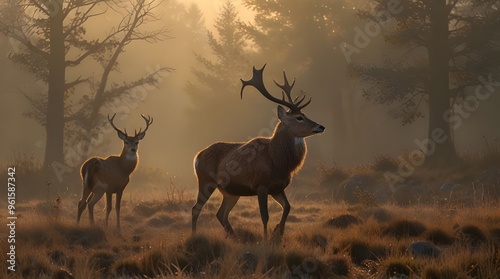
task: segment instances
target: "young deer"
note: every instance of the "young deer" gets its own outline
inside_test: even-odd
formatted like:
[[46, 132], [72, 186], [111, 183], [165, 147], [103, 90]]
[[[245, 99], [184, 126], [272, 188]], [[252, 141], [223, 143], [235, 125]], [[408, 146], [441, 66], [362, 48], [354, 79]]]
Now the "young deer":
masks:
[[[271, 137], [256, 137], [245, 143], [238, 143], [220, 142], [210, 145], [195, 156], [194, 166], [198, 182], [199, 191], [196, 204], [192, 207], [192, 232], [196, 233], [196, 223], [201, 210], [216, 188], [223, 194], [223, 201], [216, 215], [228, 235], [234, 235], [234, 232], [228, 220], [228, 215], [241, 196], [257, 196], [264, 229], [264, 239], [267, 239], [268, 207], [268, 195], [270, 195], [280, 204], [283, 209], [281, 220], [274, 230], [273, 236], [281, 238], [284, 232], [285, 223], [290, 210], [290, 205], [285, 194], [284, 190], [289, 184], [294, 173], [300, 169], [304, 161], [307, 149], [304, 138], [324, 131], [325, 127], [307, 118], [301, 110], [309, 104], [312, 99], [301, 105], [306, 97], [292, 99], [290, 94], [296, 80], [290, 85], [284, 72], [284, 84], [281, 85], [274, 81], [276, 85], [282, 89], [283, 99], [273, 97], [264, 86], [263, 77], [264, 66], [259, 70], [253, 68], [253, 78], [247, 81], [242, 80], [241, 98], [243, 95], [243, 90], [248, 85], [255, 87], [264, 97], [278, 104], [277, 112], [279, 120]], [[288, 107], [287, 112], [281, 105]]]
[[106, 192], [106, 227], [108, 224], [108, 220], [112, 207], [112, 194], [116, 193], [116, 202], [117, 228], [120, 229], [120, 205], [123, 192], [129, 181], [130, 174], [134, 171], [139, 159], [137, 154], [139, 141], [143, 139], [147, 130], [154, 120], [150, 117], [142, 116], [146, 123], [146, 127], [143, 132], [141, 127], [138, 134], [136, 131], [134, 136], [127, 136], [126, 128], [124, 133], [114, 125], [113, 121], [116, 113], [110, 118], [108, 114], [108, 120], [112, 126], [117, 132], [119, 138], [124, 142], [121, 154], [117, 155], [112, 155], [106, 158], [92, 157], [85, 161], [81, 168], [81, 174], [83, 186], [83, 190], [82, 197], [78, 204], [78, 209], [77, 222], [79, 222], [81, 215], [88, 203], [90, 222], [94, 225], [93, 207], [102, 197]]

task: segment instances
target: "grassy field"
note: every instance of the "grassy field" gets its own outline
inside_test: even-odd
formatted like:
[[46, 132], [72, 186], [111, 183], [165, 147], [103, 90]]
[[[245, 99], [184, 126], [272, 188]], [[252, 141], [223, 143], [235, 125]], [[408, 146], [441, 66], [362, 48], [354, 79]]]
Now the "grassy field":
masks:
[[[132, 175], [131, 185], [125, 190], [122, 202], [122, 230], [117, 232], [114, 209], [110, 216], [110, 227], [104, 227], [104, 198], [95, 206], [96, 226], [89, 226], [87, 210], [83, 216], [81, 225], [75, 223], [79, 195], [68, 195], [57, 199], [53, 197], [50, 184], [45, 185], [40, 177], [29, 173], [18, 173], [21, 182], [17, 187], [23, 196], [38, 191], [38, 197], [25, 200], [18, 200], [16, 211], [18, 218], [16, 225], [16, 272], [7, 271], [8, 231], [4, 224], [0, 230], [0, 278], [394, 278], [500, 278], [500, 155], [496, 155], [471, 158], [453, 166], [438, 169], [418, 168], [401, 183], [391, 186], [387, 184], [387, 172], [398, 173], [400, 166], [392, 157], [382, 156], [367, 165], [345, 167], [337, 166], [315, 169], [316, 175], [302, 175], [297, 177], [287, 191], [292, 207], [286, 226], [284, 238], [280, 241], [262, 241], [262, 228], [256, 197], [241, 198], [229, 216], [236, 233], [236, 238], [227, 238], [215, 215], [221, 200], [220, 194], [216, 192], [205, 206], [199, 218], [197, 235], [191, 235], [191, 209], [196, 195], [195, 191], [179, 190], [174, 181], [157, 169], [140, 169]], [[278, 223], [281, 213], [279, 205], [270, 199], [270, 230]], [[37, 190], [27, 191], [27, 184], [39, 185]], [[6, 199], [1, 199], [0, 208], [6, 208]], [[0, 218], [6, 220], [6, 210], [2, 210]]]
[[[284, 237], [281, 242], [262, 242], [262, 227], [255, 198], [242, 198], [230, 216], [238, 239], [227, 238], [214, 215], [222, 198], [216, 193], [203, 210], [199, 223], [199, 235], [192, 236], [190, 230], [191, 207], [196, 193], [177, 192], [143, 197], [125, 194], [122, 206], [122, 231], [114, 230], [115, 219], [112, 211], [109, 228], [104, 226], [104, 201], [98, 204], [95, 227], [88, 225], [88, 216], [84, 214], [84, 222], [78, 226], [75, 221], [77, 199], [63, 199], [56, 201], [35, 201], [19, 204], [16, 239], [17, 249], [17, 272], [6, 273], [6, 252], [1, 254], [1, 278], [72, 278], [70, 272], [76, 278], [458, 278], [500, 278], [500, 211], [499, 207], [461, 206], [446, 204], [422, 205], [403, 207], [392, 205], [349, 205], [345, 203], [333, 203], [327, 199], [309, 199], [298, 195], [291, 199], [292, 210], [288, 220]], [[415, 255], [409, 246], [416, 241], [434, 242], [439, 251]], [[278, 222], [282, 210], [272, 201], [270, 208], [271, 216], [270, 229]], [[3, 240], [2, 251], [7, 251]]]

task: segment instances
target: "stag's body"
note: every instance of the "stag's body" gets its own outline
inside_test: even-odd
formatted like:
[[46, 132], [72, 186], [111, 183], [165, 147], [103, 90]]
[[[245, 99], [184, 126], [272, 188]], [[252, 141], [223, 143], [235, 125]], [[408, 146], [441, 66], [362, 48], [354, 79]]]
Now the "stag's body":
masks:
[[112, 118], [108, 118], [112, 126], [117, 130], [119, 138], [124, 142], [122, 150], [119, 155], [112, 155], [106, 158], [96, 157], [92, 157], [85, 161], [81, 168], [81, 174], [83, 187], [82, 196], [78, 204], [77, 222], [79, 222], [84, 209], [88, 204], [90, 222], [94, 224], [93, 207], [106, 193], [106, 226], [108, 223], [109, 215], [112, 208], [112, 195], [116, 193], [116, 202], [115, 206], [117, 217], [117, 228], [120, 229], [120, 207], [122, 195], [125, 188], [129, 182], [130, 176], [137, 166], [139, 159], [137, 152], [139, 141], [144, 138], [146, 130], [152, 122], [152, 119], [143, 117], [145, 119], [147, 126], [144, 132], [140, 131], [133, 136], [128, 136], [126, 132], [123, 132], [115, 127], [113, 123], [114, 115]]
[[[276, 125], [273, 135], [267, 138], [263, 137], [257, 137], [245, 143], [232, 143], [222, 142], [216, 143], [199, 152], [195, 157], [194, 166], [198, 181], [199, 191], [197, 201], [193, 208], [192, 223], [192, 231], [196, 233], [196, 225], [199, 214], [202, 208], [215, 189], [219, 190], [223, 196], [223, 202], [217, 213], [217, 217], [229, 235], [235, 234], [228, 220], [228, 214], [238, 201], [240, 196], [258, 196], [260, 212], [264, 228], [264, 238], [267, 239], [267, 223], [269, 219], [267, 200], [269, 194], [283, 207], [282, 217], [274, 232], [279, 236], [283, 235], [286, 220], [290, 210], [290, 206], [284, 191], [289, 184], [294, 173], [299, 170], [303, 163], [307, 152], [307, 148], [304, 138], [323, 131], [324, 127], [307, 118], [300, 110], [303, 106], [299, 107], [300, 102], [280, 103], [290, 108], [288, 112], [278, 105], [278, 117], [281, 121]], [[272, 98], [264, 93], [268, 93], [261, 82], [263, 68], [259, 71], [254, 69], [254, 78], [250, 81], [243, 81], [243, 89], [247, 85], [253, 85], [267, 97]], [[290, 98], [290, 91], [293, 85], [289, 85], [285, 75], [285, 85], [280, 86]]]
[[281, 122], [276, 127], [272, 137], [267, 138], [261, 137], [253, 139], [246, 143], [230, 143], [222, 142], [216, 143], [199, 152], [195, 159], [195, 168], [198, 178], [206, 178], [204, 183], [217, 183], [219, 190], [231, 195], [242, 196], [252, 196], [257, 195], [258, 185], [269, 185], [268, 192], [273, 195], [281, 193], [288, 185], [294, 172], [300, 168], [304, 160], [307, 150], [304, 139], [292, 137]]

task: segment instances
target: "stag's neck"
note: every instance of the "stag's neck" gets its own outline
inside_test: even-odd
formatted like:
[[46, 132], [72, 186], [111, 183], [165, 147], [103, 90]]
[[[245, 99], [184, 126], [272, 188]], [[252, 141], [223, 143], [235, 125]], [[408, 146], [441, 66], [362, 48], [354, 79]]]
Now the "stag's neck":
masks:
[[119, 156], [120, 166], [123, 170], [124, 172], [129, 174], [133, 172], [136, 167], [139, 160], [138, 154], [130, 155], [124, 150]]
[[276, 127], [273, 135], [270, 141], [270, 154], [273, 164], [277, 171], [285, 173], [291, 173], [297, 170], [302, 166], [307, 150], [304, 138], [294, 137], [282, 123], [279, 123]]

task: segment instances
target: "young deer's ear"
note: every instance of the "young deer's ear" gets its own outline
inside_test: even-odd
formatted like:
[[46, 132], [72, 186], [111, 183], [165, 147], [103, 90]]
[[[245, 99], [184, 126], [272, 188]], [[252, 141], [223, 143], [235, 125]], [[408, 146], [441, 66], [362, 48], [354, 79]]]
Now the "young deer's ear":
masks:
[[285, 109], [281, 106], [278, 106], [277, 112], [278, 116], [279, 119], [281, 120], [285, 117], [287, 113]]
[[118, 136], [121, 140], [125, 140], [127, 139], [127, 135], [120, 131], [117, 131]]
[[140, 133], [136, 135], [136, 137], [138, 140], [142, 140], [145, 136], [145, 133]]

